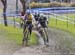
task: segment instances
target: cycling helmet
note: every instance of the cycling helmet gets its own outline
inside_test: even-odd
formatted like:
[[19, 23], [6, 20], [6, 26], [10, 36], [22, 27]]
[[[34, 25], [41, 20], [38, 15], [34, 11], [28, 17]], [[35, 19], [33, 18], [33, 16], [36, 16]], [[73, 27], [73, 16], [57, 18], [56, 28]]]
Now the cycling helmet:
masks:
[[43, 19], [43, 14], [40, 14], [40, 19]]
[[30, 11], [26, 11], [26, 14], [29, 15], [30, 15]]
[[45, 15], [41, 14], [40, 13], [40, 17], [43, 17]]

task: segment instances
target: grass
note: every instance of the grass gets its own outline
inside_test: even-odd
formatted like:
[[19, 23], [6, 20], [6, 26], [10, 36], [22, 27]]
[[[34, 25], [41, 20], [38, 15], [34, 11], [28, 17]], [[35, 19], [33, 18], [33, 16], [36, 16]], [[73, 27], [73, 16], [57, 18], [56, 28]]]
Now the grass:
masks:
[[[68, 23], [64, 21], [57, 20], [57, 24], [56, 21], [56, 19], [51, 19], [53, 18], [49, 19], [50, 20], [49, 27], [52, 27], [64, 30], [73, 34], [75, 34], [75, 25]], [[16, 23], [17, 22], [20, 22], [20, 18], [15, 18]], [[68, 14], [69, 16], [67, 17], [72, 17], [73, 16], [74, 18], [74, 14]], [[9, 17], [8, 19], [10, 20], [14, 20], [13, 17]], [[61, 19], [60, 18], [62, 17], [57, 16], [57, 18]], [[72, 22], [74, 22], [74, 20], [69, 20]], [[62, 14], [66, 16], [68, 15], [66, 14]], [[62, 18], [66, 20], [68, 19], [66, 18]]]
[[71, 18], [75, 18], [75, 14], [65, 14], [63, 15], [67, 16]]
[[[0, 24], [0, 32], [1, 30], [0, 34], [3, 36], [5, 36], [10, 40], [11, 40], [15, 42], [19, 45], [23, 44], [22, 43], [23, 34], [22, 33], [22, 29], [10, 27], [11, 26], [5, 27], [5, 26]], [[36, 35], [35, 33], [31, 33], [33, 34], [31, 35], [29, 43], [32, 44], [37, 44], [37, 40]]]
[[74, 14], [63, 14], [59, 15], [58, 13], [58, 16], [51, 15], [49, 16], [54, 16], [55, 17], [63, 20], [67, 20], [71, 22], [74, 22], [75, 20], [74, 18], [75, 16]]
[[49, 21], [49, 27], [52, 27], [64, 30], [73, 34], [75, 34], [75, 25], [62, 21], [58, 20], [57, 21], [56, 23], [56, 19], [51, 18], [49, 19], [50, 23]]

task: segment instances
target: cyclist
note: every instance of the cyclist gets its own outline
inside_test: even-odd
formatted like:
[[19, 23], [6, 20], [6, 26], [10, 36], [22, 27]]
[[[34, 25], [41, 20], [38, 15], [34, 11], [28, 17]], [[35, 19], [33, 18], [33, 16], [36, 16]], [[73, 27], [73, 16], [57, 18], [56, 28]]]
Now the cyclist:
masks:
[[24, 24], [25, 22], [24, 27], [24, 31], [28, 25], [30, 25], [29, 28], [30, 36], [32, 32], [32, 28], [36, 22], [35, 21], [34, 17], [29, 11], [25, 13], [27, 14], [24, 15], [24, 22], [25, 20]]
[[48, 38], [44, 39], [46, 38], [43, 38], [44, 42], [45, 45], [49, 46], [48, 33], [47, 29], [48, 19], [44, 14], [40, 14], [40, 18], [38, 20], [38, 26], [39, 34], [40, 32], [41, 36], [45, 37], [42, 35], [44, 34], [41, 29], [42, 27], [44, 29], [45, 33], [46, 36], [44, 36]]
[[20, 20], [21, 26], [22, 27], [24, 23], [23, 21], [25, 13], [24, 15], [24, 12], [21, 12]]

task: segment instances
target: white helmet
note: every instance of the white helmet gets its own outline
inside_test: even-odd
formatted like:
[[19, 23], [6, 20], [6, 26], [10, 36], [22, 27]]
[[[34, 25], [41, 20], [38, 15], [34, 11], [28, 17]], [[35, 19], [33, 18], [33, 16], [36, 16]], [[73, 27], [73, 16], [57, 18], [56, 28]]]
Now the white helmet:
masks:
[[44, 15], [43, 17], [43, 14], [40, 14], [40, 19], [43, 19]]
[[44, 15], [45, 14], [40, 14], [40, 17], [43, 17]]

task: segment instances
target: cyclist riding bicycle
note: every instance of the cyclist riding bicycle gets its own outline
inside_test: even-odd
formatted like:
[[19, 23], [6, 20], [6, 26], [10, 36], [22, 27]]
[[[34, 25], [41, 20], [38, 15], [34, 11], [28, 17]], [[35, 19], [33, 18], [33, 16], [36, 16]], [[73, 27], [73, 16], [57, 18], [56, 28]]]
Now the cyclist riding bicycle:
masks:
[[26, 12], [26, 14], [24, 16], [24, 24], [25, 22], [24, 27], [24, 31], [22, 32], [24, 32], [27, 26], [30, 25], [29, 28], [30, 36], [32, 32], [32, 28], [36, 22], [35, 21], [34, 17], [30, 12]]
[[42, 38], [43, 36], [44, 44], [47, 46], [49, 46], [49, 42], [48, 35], [48, 31], [47, 27], [48, 29], [47, 23], [48, 25], [48, 19], [44, 14], [40, 14], [40, 18], [38, 20], [38, 31], [40, 34]]

